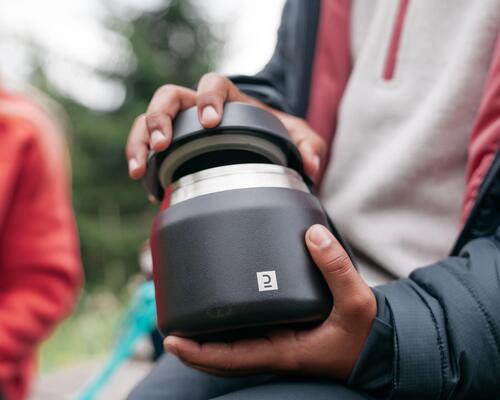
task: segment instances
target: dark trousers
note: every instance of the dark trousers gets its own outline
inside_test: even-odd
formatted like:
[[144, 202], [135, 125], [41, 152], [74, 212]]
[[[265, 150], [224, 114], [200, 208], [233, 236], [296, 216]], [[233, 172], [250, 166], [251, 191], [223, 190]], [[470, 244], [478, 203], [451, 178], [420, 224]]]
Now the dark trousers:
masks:
[[129, 396], [128, 400], [207, 400], [211, 399], [226, 400], [254, 400], [283, 399], [292, 400], [296, 399], [335, 400], [362, 400], [371, 399], [367, 395], [356, 392], [349, 388], [327, 380], [295, 377], [291, 378], [283, 378], [270, 375], [263, 375], [225, 378], [212, 375], [189, 368], [172, 355], [166, 354], [161, 356], [148, 376], [136, 386]]

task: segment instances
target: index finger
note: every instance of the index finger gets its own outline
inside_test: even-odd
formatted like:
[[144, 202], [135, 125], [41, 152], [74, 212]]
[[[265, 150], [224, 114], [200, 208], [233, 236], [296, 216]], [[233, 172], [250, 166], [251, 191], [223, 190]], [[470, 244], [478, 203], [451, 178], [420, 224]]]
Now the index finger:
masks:
[[172, 134], [172, 121], [179, 111], [186, 109], [196, 104], [196, 93], [190, 89], [173, 85], [164, 85], [156, 91], [147, 109], [146, 116], [146, 122], [151, 149], [155, 151], [161, 151], [167, 148], [170, 143]]
[[197, 98], [198, 116], [201, 123], [205, 128], [212, 128], [218, 125], [222, 116], [224, 103], [227, 101], [244, 100], [244, 96], [229, 79], [216, 73], [208, 73], [203, 75], [199, 82], [197, 92]]

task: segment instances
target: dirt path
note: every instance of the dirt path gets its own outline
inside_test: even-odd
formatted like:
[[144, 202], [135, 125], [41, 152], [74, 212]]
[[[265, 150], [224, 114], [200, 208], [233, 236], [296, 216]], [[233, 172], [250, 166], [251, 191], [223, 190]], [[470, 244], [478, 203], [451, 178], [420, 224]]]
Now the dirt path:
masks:
[[[41, 376], [35, 384], [33, 393], [29, 400], [76, 400], [76, 396], [83, 387], [101, 370], [104, 360], [97, 360], [78, 364], [64, 368], [63, 370]], [[143, 361], [130, 361], [119, 369], [99, 396], [98, 400], [120, 400], [125, 399], [130, 390], [142, 377], [146, 375], [151, 368], [153, 364]]]

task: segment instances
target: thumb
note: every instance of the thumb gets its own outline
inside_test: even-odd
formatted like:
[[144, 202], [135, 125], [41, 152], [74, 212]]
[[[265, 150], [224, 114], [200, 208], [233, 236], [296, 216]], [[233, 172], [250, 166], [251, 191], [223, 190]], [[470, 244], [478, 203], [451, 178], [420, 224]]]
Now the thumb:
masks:
[[321, 225], [312, 225], [306, 233], [306, 243], [310, 253], [314, 261], [322, 273], [327, 283], [334, 298], [335, 312], [349, 315], [356, 314], [371, 301], [372, 294], [370, 289], [360, 276], [354, 267], [347, 253], [341, 245], [327, 228]]

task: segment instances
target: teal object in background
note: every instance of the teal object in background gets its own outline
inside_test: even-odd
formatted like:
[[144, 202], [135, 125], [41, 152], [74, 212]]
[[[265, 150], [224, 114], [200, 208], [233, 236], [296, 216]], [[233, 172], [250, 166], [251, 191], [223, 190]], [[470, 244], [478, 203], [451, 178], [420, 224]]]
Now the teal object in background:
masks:
[[134, 347], [138, 340], [145, 336], [149, 336], [156, 326], [156, 310], [154, 286], [153, 281], [148, 281], [139, 286], [134, 295], [121, 323], [118, 336], [112, 353], [104, 368], [101, 372], [77, 397], [78, 400], [94, 400], [99, 393], [105, 386], [117, 369], [122, 364], [133, 355]]

